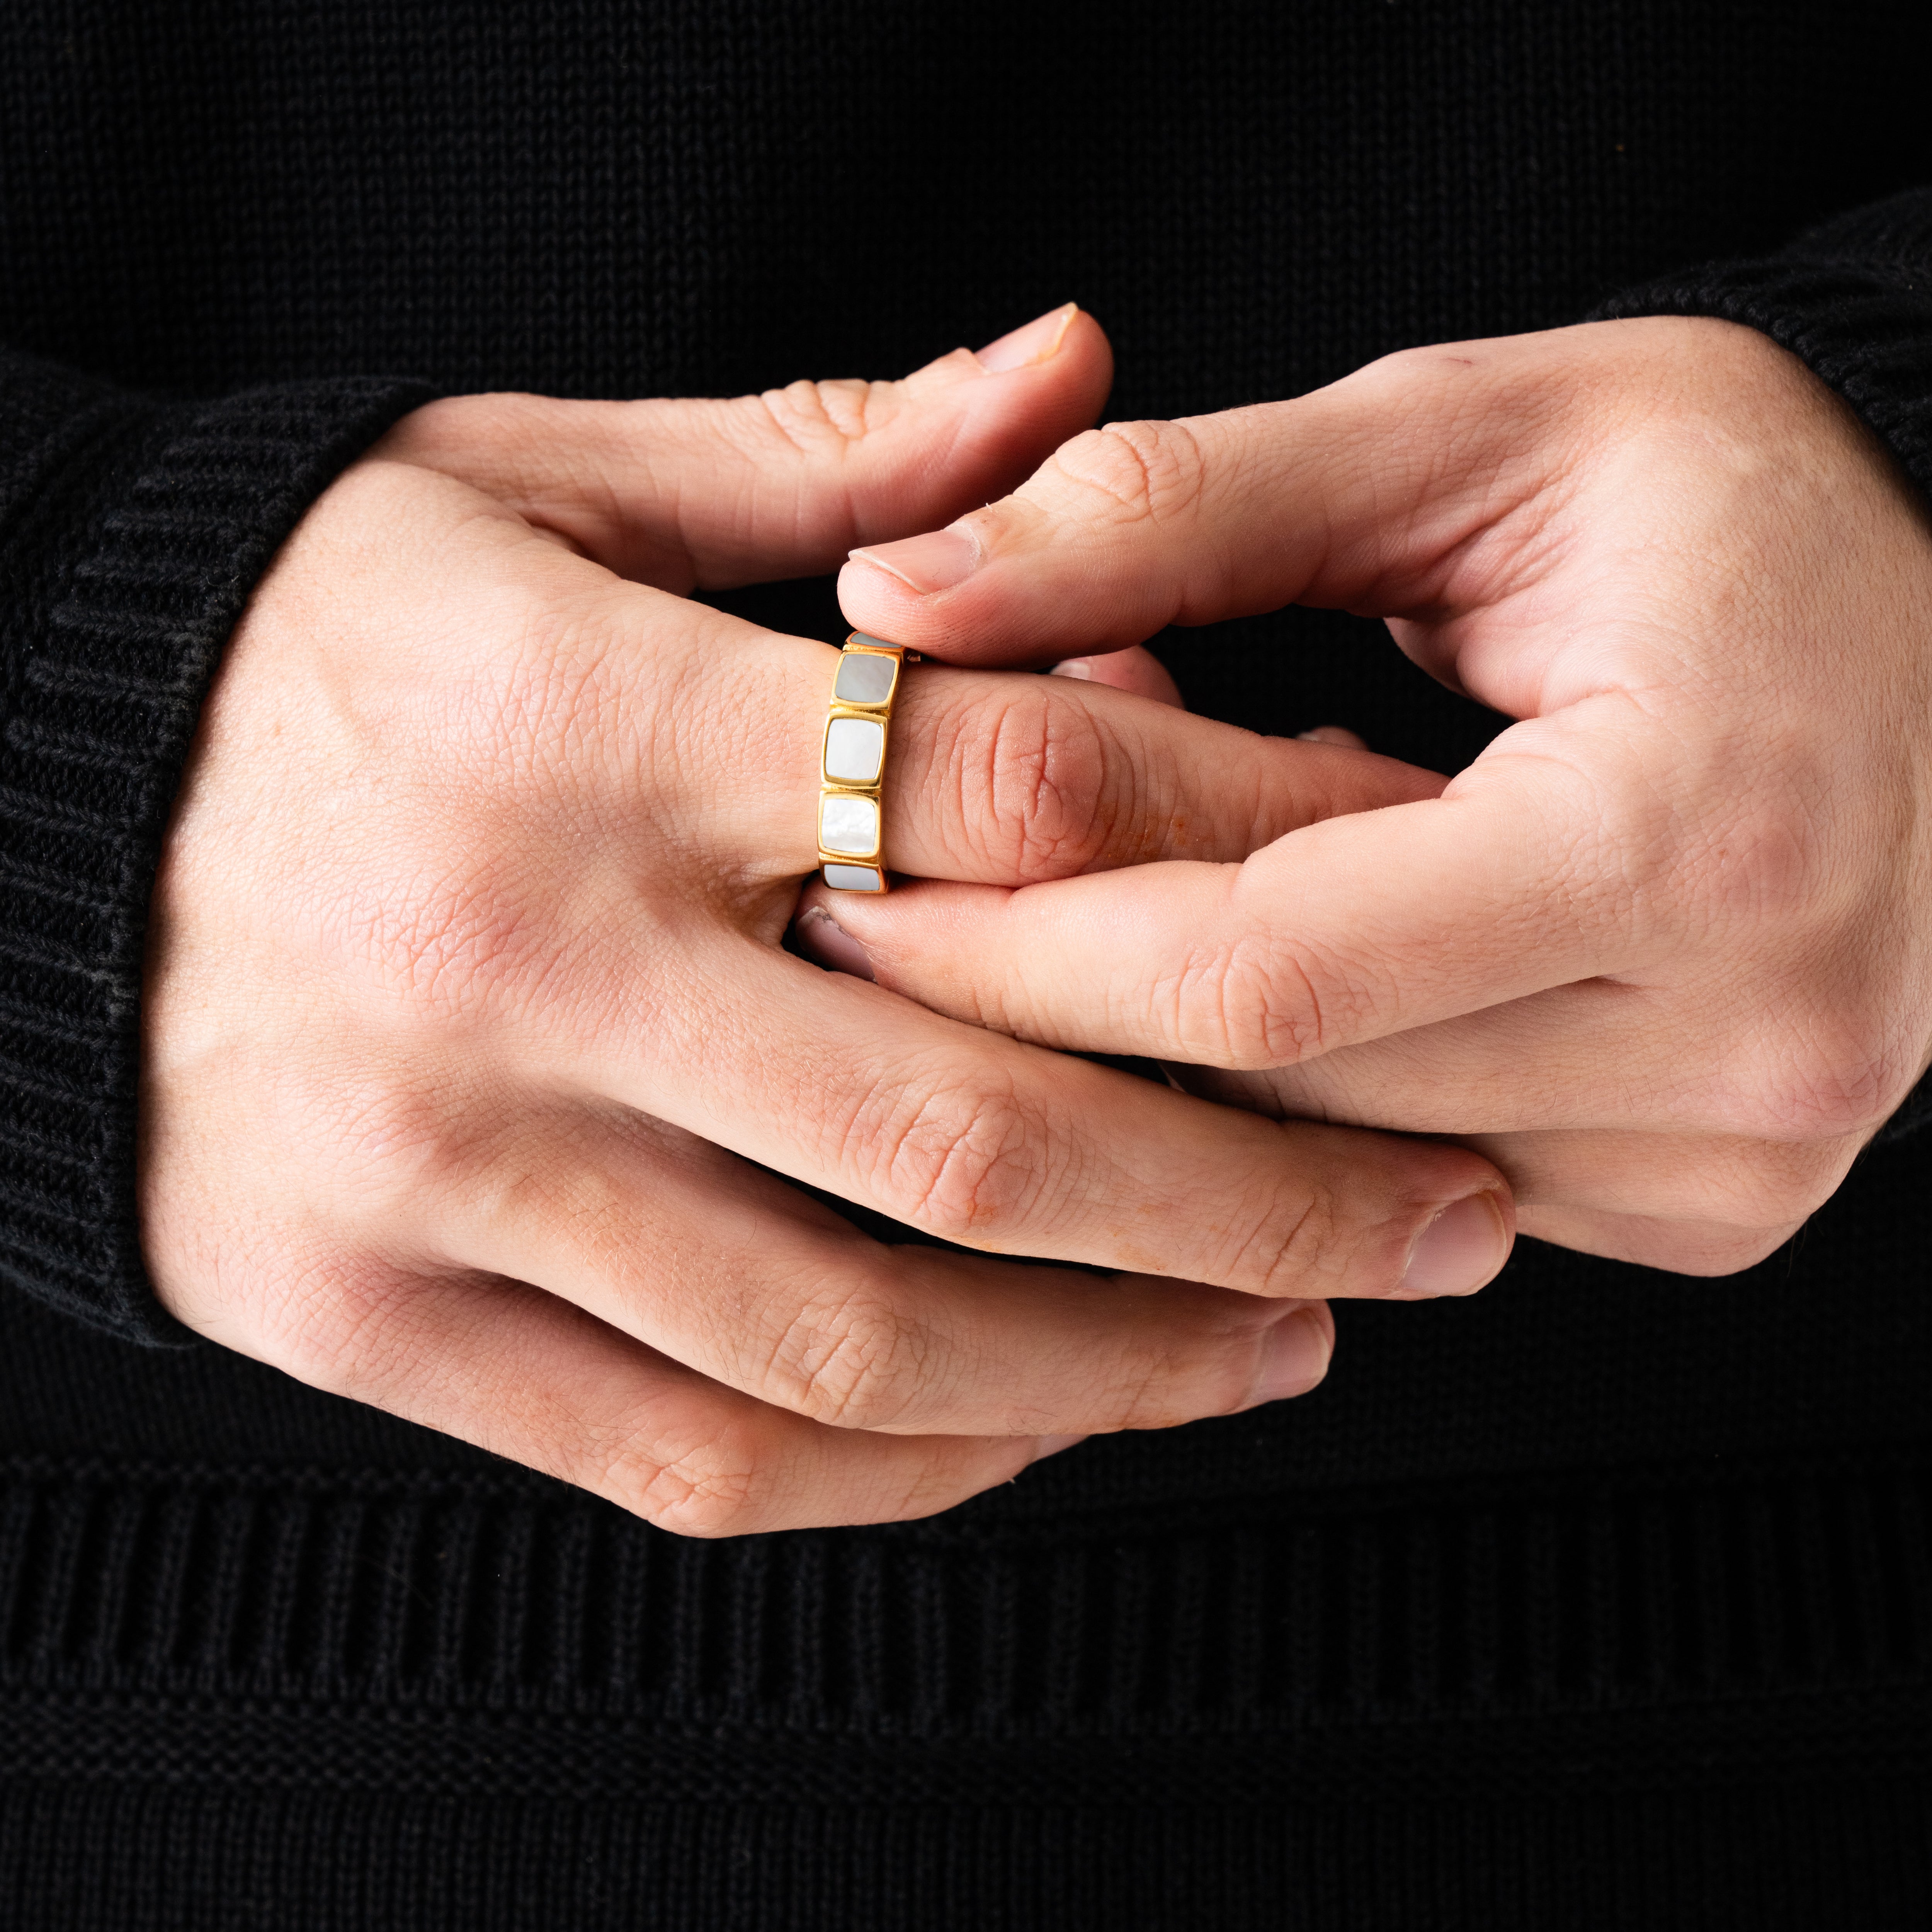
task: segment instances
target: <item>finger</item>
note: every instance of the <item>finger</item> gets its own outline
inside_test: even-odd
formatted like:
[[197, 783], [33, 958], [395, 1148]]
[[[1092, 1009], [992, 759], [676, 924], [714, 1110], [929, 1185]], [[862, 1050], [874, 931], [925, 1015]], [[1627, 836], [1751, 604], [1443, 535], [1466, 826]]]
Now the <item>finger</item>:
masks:
[[1488, 1134], [1466, 1137], [1510, 1174], [1520, 1206], [1682, 1225], [1732, 1238], [1744, 1246], [1776, 1242], [1834, 1196], [1861, 1149], [1862, 1137], [1847, 1136], [1799, 1144], [1733, 1136], [1581, 1131], [1528, 1134]]
[[[1836, 1192], [1867, 1137], [1863, 1132], [1793, 1141], [1708, 1130], [1610, 1126], [1517, 1132], [1471, 1130], [1466, 1125], [1456, 1131], [1463, 1144], [1479, 1149], [1508, 1176], [1520, 1210], [1557, 1208], [1704, 1224], [1746, 1234], [1783, 1228], [1816, 1210]], [[1185, 1092], [1277, 1118], [1360, 1119], [1328, 1106], [1308, 1105], [1299, 1085], [1300, 1069], [1268, 1073], [1234, 1072], [1165, 1063], [1169, 1077]], [[1540, 1084], [1542, 1072], [1533, 1066], [1522, 1070], [1526, 1086]], [[1332, 1057], [1346, 1063], [1353, 1052]]]
[[524, 1120], [458, 1195], [440, 1232], [450, 1259], [538, 1284], [713, 1379], [824, 1424], [921, 1436], [1037, 1436], [1168, 1426], [1304, 1392], [1322, 1379], [1333, 1340], [1326, 1310], [1138, 1276], [1101, 1276], [874, 1242], [830, 1210], [710, 1144], [634, 1114], [590, 1118], [577, 1103]]
[[[1463, 1144], [1480, 1149], [1510, 1178], [1522, 1231], [1584, 1251], [1678, 1272], [1724, 1274], [1760, 1261], [1834, 1194], [1868, 1136], [1863, 1132], [1798, 1141], [1696, 1131], [1634, 1131], [1623, 1128], [1463, 1134]], [[1303, 1069], [1286, 1073], [1232, 1072], [1168, 1064], [1166, 1071], [1184, 1090], [1281, 1118], [1308, 1111], [1297, 1088]], [[1519, 1076], [1531, 1090], [1542, 1084], [1542, 1070], [1529, 1066]], [[1366, 1048], [1331, 1057], [1346, 1064]]]
[[1735, 1228], [1676, 1220], [1647, 1220], [1643, 1217], [1569, 1208], [1544, 1208], [1524, 1215], [1524, 1229], [1539, 1240], [1574, 1251], [1685, 1275], [1709, 1278], [1733, 1274], [1763, 1261], [1800, 1232], [1802, 1221], [1757, 1233], [1742, 1234]]
[[1430, 603], [1460, 548], [1535, 489], [1558, 440], [1538, 434], [1538, 414], [1564, 405], [1561, 385], [1537, 383], [1519, 338], [1508, 348], [1480, 342], [1403, 352], [1306, 397], [1172, 422], [1120, 422], [1074, 437], [1011, 496], [917, 536], [857, 548], [839, 578], [842, 606], [854, 626], [962, 663], [1013, 662], [1138, 643], [1169, 624], [1200, 624], [1301, 602], [1390, 614]]
[[[1145, 648], [1136, 646], [1115, 653], [1067, 658], [1051, 668], [1053, 675], [1127, 691], [1178, 708], [1185, 708], [1178, 687], [1165, 666]], [[1351, 739], [1357, 748], [1366, 748], [1360, 740]]]
[[[1802, 1147], [1862, 1138], [1888, 1118], [1913, 1078], [1910, 1066], [1876, 1079], [1869, 1059], [1853, 1060], [1845, 1044], [1857, 1022], [1845, 1011], [1820, 1010], [1815, 987], [1802, 983], [1808, 957], [1785, 976], [1767, 969], [1745, 974], [1727, 957], [1724, 975], [1660, 987], [1599, 976], [1261, 1074], [1222, 1075], [1204, 1067], [1178, 1072], [1183, 1086], [1220, 1100], [1234, 1097], [1228, 1082], [1246, 1081], [1282, 1114], [1436, 1133], [1614, 1131], [1623, 1135], [1688, 1136]], [[1848, 1065], [1866, 1077], [1847, 1080]]]
[[1059, 1443], [1034, 1439], [892, 1436], [833, 1429], [712, 1383], [564, 1302], [516, 1281], [413, 1275], [373, 1266], [358, 1278], [319, 1284], [316, 1294], [279, 1301], [280, 1319], [247, 1332], [228, 1332], [217, 1318], [203, 1331], [314, 1386], [386, 1410], [584, 1488], [669, 1531], [710, 1538], [816, 1526], [895, 1520], [932, 1514], [1013, 1476]]
[[[644, 1014], [610, 1014], [560, 1074], [790, 1175], [972, 1249], [1072, 1261], [1289, 1298], [1388, 1294], [1403, 1286], [1450, 1292], [1436, 1256], [1468, 1222], [1484, 1234], [1481, 1266], [1460, 1258], [1456, 1288], [1472, 1289], [1499, 1268], [1508, 1252], [1508, 1207], [1495, 1169], [1468, 1150], [1347, 1130], [1274, 1124], [1219, 1108], [1090, 1063], [1046, 1055], [992, 1033], [943, 1021], [881, 991], [746, 941], [658, 969], [686, 976]], [[560, 1051], [590, 1029], [560, 1034]]]
[[1766, 1136], [1776, 1130], [1778, 1088], [1792, 1089], [1797, 1068], [1776, 1065], [1768, 1028], [1720, 1066], [1688, 1042], [1700, 1038], [1749, 1039], [1751, 1036], [1682, 986], [1666, 993], [1597, 977], [1262, 1073], [1224, 1073], [1203, 1066], [1174, 1070], [1184, 1088], [1227, 1102], [1249, 1100], [1282, 1115], [1452, 1134], [1612, 1131], [1624, 1134]]
[[1010, 487], [1059, 441], [1094, 418], [1112, 382], [1112, 351], [1098, 323], [1069, 304], [974, 354], [961, 348], [898, 382], [808, 381], [737, 398], [578, 403], [522, 394], [452, 399], [405, 418], [377, 452], [459, 476], [622, 574], [676, 592], [814, 574], [832, 568], [853, 545], [942, 520]]
[[[1442, 798], [1322, 820], [1278, 838], [1239, 866], [1159, 862], [1009, 890], [966, 884], [916, 884], [884, 898], [814, 896], [869, 958], [877, 981], [940, 1012], [1048, 1046], [1238, 1068], [1280, 1067], [1592, 976], [1651, 967], [1670, 956], [1678, 933], [1664, 841], [1626, 842], [1599, 792], [1532, 762], [1528, 784], [1463, 775]], [[1334, 758], [1366, 757], [1336, 748], [1308, 746]]]
[[[1186, 712], [1174, 704], [1094, 680], [973, 673], [922, 666], [907, 680], [889, 754], [885, 789], [893, 868], [919, 877], [1016, 884], [1166, 859], [1238, 861], [1310, 823], [1438, 796], [1445, 782], [1439, 775], [1360, 751], [1261, 735]], [[1161, 668], [1151, 658], [1120, 673], [1144, 686]]]
[[[886, 860], [892, 870], [922, 876], [1015, 884], [1173, 857], [1238, 860], [1310, 821], [1436, 796], [1445, 782], [1439, 775], [1346, 747], [1264, 737], [1090, 680], [960, 671], [924, 664], [904, 676], [889, 735], [884, 786]], [[673, 608], [691, 645], [681, 683], [641, 686], [637, 699], [608, 707], [626, 731], [661, 730], [663, 736], [613, 764], [640, 775], [692, 768], [689, 719], [705, 732], [704, 805], [722, 858], [792, 878], [814, 867], [820, 749], [835, 655], [682, 603]], [[640, 632], [655, 615], [640, 608], [634, 628]], [[641, 604], [655, 593], [628, 591]]]

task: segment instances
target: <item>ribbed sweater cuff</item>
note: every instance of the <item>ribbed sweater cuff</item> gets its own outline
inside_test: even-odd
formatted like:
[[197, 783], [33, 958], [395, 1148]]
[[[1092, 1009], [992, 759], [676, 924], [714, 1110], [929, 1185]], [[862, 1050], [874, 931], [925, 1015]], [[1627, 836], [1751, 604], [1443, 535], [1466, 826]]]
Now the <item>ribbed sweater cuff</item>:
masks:
[[[1810, 234], [1774, 259], [1718, 264], [1624, 292], [1603, 306], [1593, 320], [1665, 314], [1717, 316], [1758, 329], [1795, 355], [1838, 394], [1888, 447], [1918, 489], [1932, 501], [1932, 195], [1916, 193]], [[1928, 1074], [1881, 1131], [1880, 1139], [1892, 1140], [1932, 1123], [1932, 1074]]]
[[148, 902], [166, 824], [204, 695], [224, 646], [276, 550], [314, 498], [348, 462], [430, 392], [416, 382], [359, 379], [297, 383], [188, 404], [131, 397], [25, 358], [1, 357], [0, 370], [0, 663], [6, 677], [0, 772], [0, 1277], [66, 1312], [129, 1339], [163, 1344], [188, 1339], [154, 1300], [141, 1258], [134, 1205], [140, 992]]

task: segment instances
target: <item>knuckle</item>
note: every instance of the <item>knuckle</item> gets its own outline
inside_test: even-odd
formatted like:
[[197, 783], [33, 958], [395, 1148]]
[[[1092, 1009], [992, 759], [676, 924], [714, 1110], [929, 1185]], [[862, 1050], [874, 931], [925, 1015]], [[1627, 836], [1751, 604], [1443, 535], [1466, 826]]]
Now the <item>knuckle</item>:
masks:
[[[1824, 858], [1819, 835], [1807, 812], [1766, 804], [1724, 815], [1714, 813], [1712, 826], [1684, 856], [1682, 871], [1700, 882], [1713, 920], [1738, 923], [1780, 919], [1802, 923], [1819, 902], [1821, 866]], [[1736, 793], [1749, 778], [1731, 770], [1727, 759], [1708, 788]]]
[[1154, 988], [1154, 999], [1167, 1006], [1166, 1024], [1185, 1054], [1232, 1071], [1253, 1071], [1294, 1064], [1324, 1054], [1335, 1040], [1334, 1028], [1346, 1009], [1357, 1004], [1328, 992], [1330, 977], [1272, 935], [1247, 935], [1188, 957], [1172, 978]]
[[914, 1397], [929, 1388], [938, 1356], [935, 1338], [925, 1324], [907, 1315], [884, 1282], [862, 1282], [830, 1288], [807, 1300], [784, 1328], [766, 1375], [775, 1399], [814, 1420], [836, 1426], [859, 1430], [890, 1426], [903, 1420]]
[[640, 1450], [632, 1439], [616, 1438], [594, 1457], [597, 1478], [591, 1484], [628, 1511], [670, 1533], [698, 1538], [715, 1538], [746, 1533], [754, 1528], [760, 1490], [756, 1458], [729, 1429], [670, 1450]]
[[1011, 1091], [974, 1091], [940, 1084], [922, 1090], [904, 1089], [881, 1118], [860, 1124], [859, 1158], [881, 1198], [892, 1204], [892, 1211], [944, 1237], [968, 1246], [988, 1244], [995, 1231], [1023, 1216], [1044, 1186], [1046, 1137], [1040, 1124]]
[[1665, 769], [1675, 751], [1640, 704], [1618, 694], [1606, 698], [1599, 727], [1618, 743], [1616, 756], [1590, 757], [1576, 743], [1569, 722], [1536, 719], [1514, 725], [1498, 740], [1494, 771], [1504, 776], [1504, 795], [1535, 839], [1550, 854], [1550, 907], [1588, 929], [1618, 934], [1626, 946], [1648, 950], [1682, 940], [1697, 914], [1684, 887], [1696, 872], [1694, 829], [1683, 812], [1674, 775]]
[[[1108, 796], [1109, 763], [1102, 733], [1085, 706], [1051, 688], [1022, 688], [989, 703], [982, 700], [960, 710], [950, 753], [959, 826], [980, 848], [978, 856], [996, 867], [1012, 867], [1022, 878], [1052, 878], [1080, 871], [1103, 850], [1116, 807]], [[1036, 679], [1028, 686], [1046, 688], [1054, 681]]]
[[1113, 423], [1072, 439], [1051, 458], [1049, 468], [1083, 497], [1098, 497], [1115, 518], [1124, 522], [1171, 521], [1196, 508], [1204, 490], [1207, 470], [1204, 453], [1192, 432], [1178, 422], [1149, 420]]
[[316, 944], [331, 956], [355, 962], [388, 998], [432, 1020], [472, 1015], [508, 987], [521, 989], [554, 963], [555, 907], [566, 889], [545, 861], [558, 830], [579, 816], [584, 774], [605, 765], [611, 706], [596, 677], [584, 669], [585, 655], [550, 627], [534, 626], [514, 664], [482, 665], [450, 693], [434, 757], [424, 766], [421, 742], [411, 748], [419, 767], [390, 805], [380, 864], [319, 862], [305, 884], [311, 902], [302, 909]]
[[874, 386], [857, 380], [798, 381], [745, 400], [758, 414], [765, 431], [798, 454], [814, 459], [840, 454], [867, 435], [872, 411]]
[[405, 1086], [381, 1076], [318, 1082], [312, 1093], [285, 1095], [291, 1118], [299, 1120], [308, 1143], [311, 1171], [353, 1203], [356, 1223], [368, 1230], [381, 1229], [392, 1238], [408, 1233], [420, 1242], [433, 1223], [434, 1207], [494, 1173], [492, 1128], [465, 1115], [457, 1097], [435, 1091], [431, 1081], [419, 1078]]
[[1217, 1280], [1270, 1297], [1318, 1299], [1336, 1292], [1349, 1271], [1354, 1244], [1348, 1238], [1352, 1217], [1329, 1178], [1318, 1174], [1256, 1193], [1246, 1213], [1230, 1217], [1230, 1238]]
[[1911, 1088], [1917, 1062], [1901, 1038], [1883, 1020], [1862, 1024], [1856, 1015], [1814, 1015], [1808, 1023], [1782, 1028], [1756, 1043], [1743, 1057], [1742, 1078], [1733, 1080], [1723, 1108], [1726, 1125], [1754, 1138], [1803, 1144], [1867, 1135], [1882, 1125]]
[[751, 1469], [686, 1462], [660, 1465], [631, 1491], [636, 1500], [626, 1506], [659, 1528], [692, 1538], [709, 1539], [742, 1534], [750, 1529], [756, 1483]]
[[285, 1257], [273, 1272], [220, 1298], [248, 1309], [255, 1330], [252, 1340], [266, 1360], [316, 1385], [365, 1400], [380, 1400], [418, 1372], [407, 1324], [394, 1318], [398, 1305], [413, 1286], [395, 1272], [350, 1258]]

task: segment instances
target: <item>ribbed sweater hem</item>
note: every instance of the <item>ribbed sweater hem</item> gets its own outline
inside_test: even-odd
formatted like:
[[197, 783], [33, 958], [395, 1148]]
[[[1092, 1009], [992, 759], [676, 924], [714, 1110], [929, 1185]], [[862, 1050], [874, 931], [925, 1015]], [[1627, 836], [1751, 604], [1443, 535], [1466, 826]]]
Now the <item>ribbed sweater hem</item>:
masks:
[[[1882, 1932], [1923, 1924], [1932, 1895], [1932, 1454], [1921, 1443], [1733, 1465], [1675, 1466], [1004, 1524], [926, 1524], [693, 1544], [533, 1476], [17, 1460], [0, 1472], [0, 1922], [25, 1928], [388, 1932], [633, 1927], [804, 1932], [1295, 1927], [1336, 1932], [1480, 1926], [1486, 1932]], [[94, 1847], [50, 1864], [38, 1845]]]

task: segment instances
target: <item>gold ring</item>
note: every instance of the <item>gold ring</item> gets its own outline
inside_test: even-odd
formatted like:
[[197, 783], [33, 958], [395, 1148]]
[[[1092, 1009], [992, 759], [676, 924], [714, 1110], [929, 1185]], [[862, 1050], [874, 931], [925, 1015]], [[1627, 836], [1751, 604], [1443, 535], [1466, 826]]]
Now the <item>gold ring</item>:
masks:
[[882, 894], [886, 890], [881, 792], [890, 720], [903, 663], [918, 661], [917, 652], [856, 632], [847, 639], [836, 673], [822, 746], [818, 829], [819, 862], [826, 886], [837, 890]]

